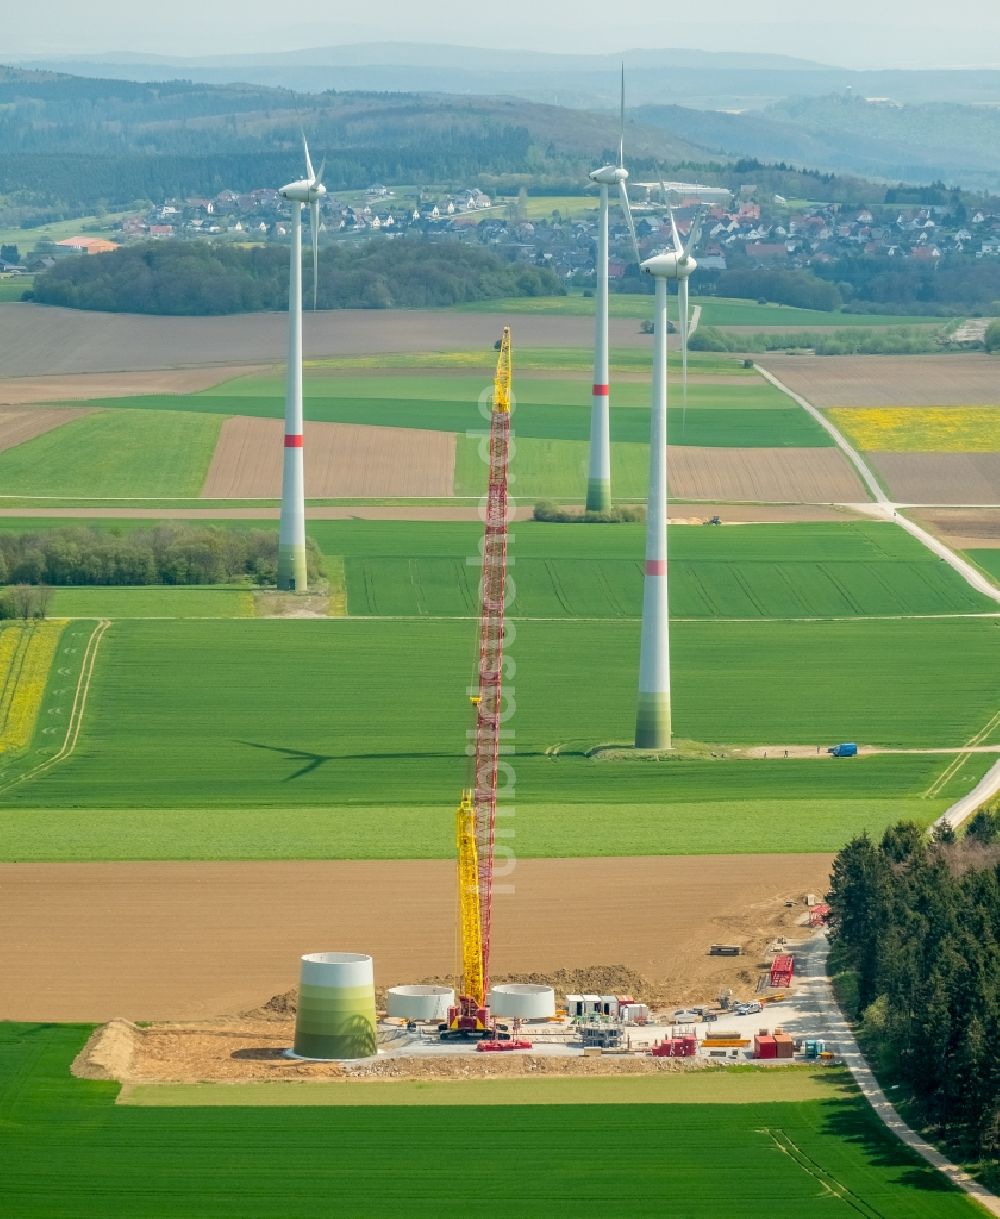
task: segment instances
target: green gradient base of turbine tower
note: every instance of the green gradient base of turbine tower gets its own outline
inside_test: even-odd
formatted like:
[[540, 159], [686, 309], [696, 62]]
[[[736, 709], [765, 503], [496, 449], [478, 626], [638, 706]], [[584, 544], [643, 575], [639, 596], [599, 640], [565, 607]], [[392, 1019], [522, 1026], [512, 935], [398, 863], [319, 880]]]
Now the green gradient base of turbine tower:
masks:
[[377, 1051], [376, 1020], [374, 993], [370, 986], [332, 987], [301, 984], [299, 990], [294, 1046], [294, 1052], [303, 1058], [320, 1059], [357, 1059], [373, 1056]]
[[277, 575], [277, 586], [280, 591], [308, 591], [308, 581], [306, 551], [304, 546], [292, 544], [279, 544]]
[[636, 749], [665, 750], [671, 747], [672, 738], [671, 711], [669, 694], [658, 692], [640, 692], [639, 696], [636, 722], [635, 745]]
[[611, 491], [610, 480], [604, 479], [589, 479], [586, 503], [586, 510], [592, 512], [608, 512], [611, 507]]

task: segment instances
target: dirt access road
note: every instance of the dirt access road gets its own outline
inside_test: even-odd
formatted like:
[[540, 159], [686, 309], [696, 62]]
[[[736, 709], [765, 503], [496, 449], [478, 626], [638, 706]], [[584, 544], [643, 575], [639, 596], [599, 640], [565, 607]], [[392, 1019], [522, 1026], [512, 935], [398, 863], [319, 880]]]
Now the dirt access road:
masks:
[[[110, 1018], [188, 1020], [244, 1011], [296, 985], [300, 954], [320, 950], [365, 951], [375, 956], [377, 984], [390, 985], [455, 971], [455, 865], [449, 860], [417, 861], [231, 862], [0, 864], [0, 978], [0, 1020], [104, 1021]], [[654, 981], [677, 1004], [713, 998], [722, 986], [749, 985], [766, 943], [776, 935], [798, 936], [803, 894], [826, 891], [831, 855], [787, 855], [519, 860], [512, 878], [514, 893], [495, 896], [493, 966], [496, 974], [623, 965]], [[712, 942], [737, 942], [749, 951], [744, 958], [711, 957], [707, 950]]]
[[[0, 377], [35, 377], [41, 375], [183, 368], [224, 364], [258, 364], [284, 361], [287, 347], [287, 315], [283, 312], [217, 317], [161, 317], [98, 313], [20, 303], [0, 304]], [[303, 315], [303, 345], [306, 358], [405, 352], [483, 350], [485, 365], [504, 324], [511, 323], [516, 347], [591, 347], [594, 338], [592, 317], [534, 316], [510, 319], [500, 314], [467, 314], [428, 310], [331, 310]], [[651, 337], [641, 334], [635, 319], [611, 319], [610, 334], [613, 346], [652, 348]]]

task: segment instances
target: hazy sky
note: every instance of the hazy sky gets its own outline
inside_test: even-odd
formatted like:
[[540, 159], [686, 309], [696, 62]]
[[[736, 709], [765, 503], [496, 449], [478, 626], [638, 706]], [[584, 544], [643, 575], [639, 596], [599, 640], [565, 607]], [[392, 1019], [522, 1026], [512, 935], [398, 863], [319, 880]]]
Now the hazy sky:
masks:
[[[339, 20], [336, 0], [298, 0], [286, 7], [269, 0], [175, 0], [159, 5], [122, 0], [45, 0], [7, 5], [0, 28], [0, 63], [26, 55], [68, 55], [123, 51], [185, 55], [259, 52], [363, 41], [418, 41], [559, 51], [614, 51], [634, 47], [696, 47], [700, 49], [783, 53], [853, 67], [1000, 67], [1000, 7], [995, 0], [951, 0], [944, 6], [924, 0], [840, 0], [822, 7], [779, 0], [713, 0], [710, 20], [670, 22], [668, 7], [658, 0], [622, 0], [582, 3], [578, 0], [504, 0], [498, 5], [416, 3], [412, 0], [385, 0], [357, 8], [351, 20]], [[821, 20], [806, 19], [819, 8]]]

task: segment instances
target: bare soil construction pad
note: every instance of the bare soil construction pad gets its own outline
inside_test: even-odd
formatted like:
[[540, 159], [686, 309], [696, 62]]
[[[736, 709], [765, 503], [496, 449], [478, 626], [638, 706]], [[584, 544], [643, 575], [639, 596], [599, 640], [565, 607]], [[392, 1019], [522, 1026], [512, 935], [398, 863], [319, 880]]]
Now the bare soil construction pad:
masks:
[[0, 380], [0, 405], [19, 405], [142, 395], [183, 394], [199, 392], [232, 378], [265, 371], [256, 365], [223, 367], [204, 369], [182, 369], [147, 372], [60, 375], [16, 378]]
[[986, 354], [967, 353], [951, 355], [870, 356], [791, 356], [767, 355], [760, 363], [786, 385], [818, 407], [857, 406], [867, 407], [902, 406], [991, 405], [1000, 402], [1000, 379], [997, 361]]
[[876, 469], [888, 487], [890, 498], [901, 503], [956, 504], [1000, 504], [1000, 453], [982, 453], [868, 452], [863, 455]]
[[[307, 497], [447, 497], [454, 491], [455, 434], [434, 431], [331, 423], [306, 423], [304, 435], [305, 485]], [[225, 420], [202, 491], [203, 498], [273, 498], [281, 495], [283, 452], [282, 444], [283, 422], [274, 419], [238, 417]]]
[[91, 412], [85, 409], [26, 408], [22, 409], [0, 408], [0, 451], [7, 450]]
[[917, 523], [931, 531], [953, 549], [985, 549], [1000, 548], [1000, 507], [978, 509], [946, 508], [924, 509], [905, 513]]
[[668, 477], [672, 499], [710, 500], [735, 500], [820, 503], [859, 502], [867, 498], [864, 488], [851, 466], [837, 448], [705, 448], [690, 446], [668, 446]]
[[[4, 933], [0, 940], [0, 1019], [74, 1021], [125, 1019], [195, 1020], [248, 1010], [297, 984], [299, 956], [310, 951], [361, 951], [373, 954], [379, 986], [450, 973], [455, 969], [455, 876], [451, 861], [410, 861], [44, 864], [0, 865]], [[515, 892], [495, 897], [493, 965], [496, 974], [622, 965], [654, 980], [657, 993], [679, 1003], [713, 998], [721, 987], [752, 982], [759, 955], [774, 935], [799, 936], [803, 893], [825, 891], [832, 856], [811, 854], [519, 861], [511, 879]], [[748, 955], [734, 958], [708, 956], [713, 942], [741, 943]]]

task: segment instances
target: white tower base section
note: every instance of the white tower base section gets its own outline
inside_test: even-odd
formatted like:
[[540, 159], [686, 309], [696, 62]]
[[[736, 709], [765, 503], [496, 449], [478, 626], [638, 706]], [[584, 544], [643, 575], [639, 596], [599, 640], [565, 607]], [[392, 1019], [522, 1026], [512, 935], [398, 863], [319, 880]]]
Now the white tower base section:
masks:
[[547, 1019], [555, 1014], [555, 997], [553, 988], [544, 985], [532, 984], [499, 984], [490, 989], [489, 1005], [492, 1016], [519, 1019]]
[[290, 259], [289, 310], [289, 332], [285, 416], [283, 478], [279, 531], [277, 582], [278, 588], [287, 591], [304, 592], [308, 589], [305, 536], [303, 441], [302, 356], [302, 203], [292, 202], [292, 234]]
[[604, 512], [610, 509], [611, 501], [609, 382], [608, 263], [609, 204], [609, 184], [601, 182], [600, 187], [600, 210], [596, 272], [595, 339], [588, 480], [586, 507], [588, 511]]
[[391, 1017], [417, 1021], [442, 1021], [447, 1018], [449, 1010], [455, 1003], [455, 993], [453, 989], [443, 986], [419, 984], [410, 984], [393, 987], [387, 992], [387, 1014]]
[[655, 345], [651, 414], [649, 491], [648, 496], [643, 611], [641, 637], [639, 690], [635, 738], [635, 748], [663, 751], [671, 747], [670, 673], [669, 660], [669, 618], [666, 527], [667, 515], [667, 279], [658, 275], [655, 280], [656, 302]]

